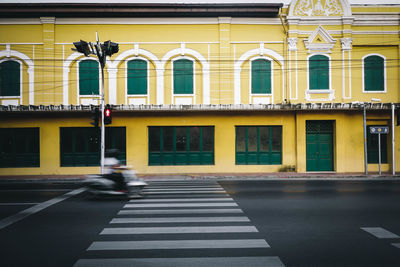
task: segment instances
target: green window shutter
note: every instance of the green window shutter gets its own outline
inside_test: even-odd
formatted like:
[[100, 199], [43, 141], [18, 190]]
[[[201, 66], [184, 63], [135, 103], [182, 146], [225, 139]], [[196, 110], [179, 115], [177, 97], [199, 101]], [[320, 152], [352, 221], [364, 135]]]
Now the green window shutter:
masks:
[[329, 89], [329, 58], [325, 56], [321, 55], [315, 55], [309, 58], [309, 82], [310, 90], [314, 90]]
[[20, 63], [13, 61], [9, 60], [4, 62], [0, 64], [0, 96], [20, 96]]
[[252, 93], [255, 94], [270, 94], [271, 92], [271, 62], [267, 60], [263, 59], [257, 59], [252, 62], [251, 70], [252, 72]]
[[384, 91], [384, 60], [382, 57], [378, 56], [370, 56], [364, 59], [364, 84], [365, 88], [363, 89], [366, 91]]
[[128, 62], [128, 94], [132, 95], [143, 94], [147, 94], [147, 62], [143, 60], [132, 60]]
[[181, 59], [176, 61], [173, 63], [174, 94], [193, 94], [193, 62], [189, 60], [185, 59]]
[[99, 65], [97, 61], [91, 60], [84, 60], [79, 63], [79, 86], [80, 90], [79, 94], [82, 95], [98, 95], [99, 93]]

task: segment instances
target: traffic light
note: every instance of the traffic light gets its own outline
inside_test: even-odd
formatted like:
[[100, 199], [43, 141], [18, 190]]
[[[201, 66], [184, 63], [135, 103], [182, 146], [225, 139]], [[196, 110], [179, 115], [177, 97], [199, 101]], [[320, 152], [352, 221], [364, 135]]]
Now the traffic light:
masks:
[[396, 108], [397, 123], [395, 124], [398, 126], [400, 126], [400, 106]]
[[105, 41], [101, 46], [102, 46], [102, 49], [105, 54], [105, 55], [110, 56], [118, 52], [119, 51], [119, 47], [118, 43], [111, 42], [110, 39], [109, 41]]
[[112, 114], [111, 107], [107, 104], [104, 110], [104, 125], [111, 124], [112, 122]]
[[84, 54], [86, 56], [88, 56], [92, 53], [88, 43], [86, 41], [80, 40], [79, 42], [75, 42], [73, 43], [76, 49], [76, 51], [77, 51]]
[[99, 110], [97, 107], [91, 111], [91, 120], [90, 124], [97, 128], [98, 126], [99, 128]]

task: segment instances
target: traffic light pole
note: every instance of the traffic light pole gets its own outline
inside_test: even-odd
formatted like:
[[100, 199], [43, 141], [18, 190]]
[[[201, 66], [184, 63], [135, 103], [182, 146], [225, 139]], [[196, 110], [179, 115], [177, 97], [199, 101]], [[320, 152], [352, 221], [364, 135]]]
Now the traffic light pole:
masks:
[[100, 44], [97, 32], [96, 33], [96, 43], [88, 43], [82, 40], [79, 42], [74, 42], [75, 49], [71, 49], [82, 53], [86, 56], [92, 55], [96, 55], [99, 61], [101, 68], [101, 78], [100, 101], [101, 123], [101, 134], [100, 149], [101, 159], [100, 157], [101, 174], [104, 174], [105, 145], [105, 123], [104, 119], [105, 115], [105, 100], [104, 93], [105, 89], [104, 84], [104, 69], [106, 61], [106, 57], [118, 52], [119, 48], [118, 44], [110, 41], [107, 41], [102, 44]]
[[104, 115], [105, 104], [104, 101], [105, 101], [104, 96], [104, 90], [105, 92], [104, 85], [104, 66], [102, 66], [101, 69], [102, 82], [101, 89], [101, 100], [100, 98], [101, 111], [101, 156], [100, 162], [101, 168], [101, 174], [104, 174], [104, 168], [105, 150], [105, 134]]

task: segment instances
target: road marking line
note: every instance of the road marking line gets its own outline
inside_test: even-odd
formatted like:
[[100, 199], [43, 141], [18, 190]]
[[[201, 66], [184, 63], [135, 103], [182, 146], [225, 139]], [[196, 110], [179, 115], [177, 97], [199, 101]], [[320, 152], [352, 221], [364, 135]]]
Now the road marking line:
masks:
[[135, 234], [176, 234], [199, 233], [254, 233], [259, 231], [253, 226], [196, 226], [192, 227], [135, 227], [113, 228], [104, 228], [100, 235], [109, 235], [130, 234], [134, 235]]
[[392, 245], [398, 248], [400, 248], [400, 243], [392, 243]]
[[176, 188], [147, 188], [142, 190], [145, 192], [164, 192], [173, 191], [207, 191], [205, 190], [212, 191], [220, 191], [224, 189], [220, 188], [209, 187], [199, 188], [178, 188], [174, 187]]
[[397, 235], [380, 227], [361, 227], [361, 229], [373, 235], [378, 238], [382, 239], [385, 238], [390, 238], [388, 239], [395, 238], [400, 238], [400, 236]]
[[60, 192], [69, 191], [72, 189], [7, 189], [1, 190], [0, 188], [0, 192]]
[[179, 209], [157, 210], [153, 210], [149, 209], [151, 210], [122, 210], [118, 212], [118, 215], [130, 215], [151, 214], [205, 214], [209, 213], [214, 214], [214, 213], [229, 214], [243, 213], [244, 212], [240, 209], [194, 209], [196, 210], [190, 209]]
[[220, 202], [222, 203], [160, 203], [152, 204], [154, 203], [140, 204], [135, 203], [133, 204], [125, 204], [124, 208], [169, 208], [174, 207], [172, 208], [179, 207], [235, 207], [239, 206], [234, 202], [230, 203], [226, 203]]
[[286, 266], [282, 262], [279, 257], [275, 256], [264, 256], [266, 257], [258, 256], [252, 257], [221, 257], [187, 258], [124, 258], [102, 259], [79, 259], [73, 267], [87, 267], [110, 266], [128, 267], [135, 266], [147, 266], [170, 267], [182, 266], [201, 267], [207, 266], [210, 267], [218, 267], [222, 266], [239, 267], [247, 266], [256, 267], [282, 267]]
[[147, 188], [156, 189], [174, 189], [179, 188], [183, 189], [198, 188], [217, 188], [221, 189], [223, 188], [219, 185], [185, 185], [177, 186], [173, 185], [161, 186], [153, 185], [149, 185], [145, 187]]
[[34, 214], [48, 207], [80, 193], [86, 190], [85, 188], [81, 188], [74, 190], [62, 195], [49, 200], [38, 204], [34, 206], [24, 210], [18, 213], [8, 217], [1, 220], [0, 221], [0, 230], [8, 226], [25, 218], [30, 215]]
[[198, 202], [217, 201], [233, 201], [233, 199], [231, 198], [221, 198], [217, 197], [215, 198], [166, 198], [158, 199], [160, 198], [154, 199], [138, 199], [128, 201], [131, 203], [144, 203], [169, 202]]
[[35, 202], [37, 203], [0, 203], [0, 205], [6, 206], [19, 205], [35, 205], [40, 203]]
[[222, 240], [218, 239], [216, 240], [163, 240], [141, 241], [100, 241], [94, 242], [89, 246], [88, 251], [97, 250], [131, 250], [176, 249], [222, 249], [245, 248], [270, 248], [269, 244], [263, 239], [234, 239]]
[[191, 190], [189, 191], [158, 191], [160, 192], [150, 191], [144, 193], [147, 194], [189, 194], [193, 193], [197, 194], [214, 193], [216, 194], [221, 193], [225, 193], [226, 195], [226, 191], [225, 190], [221, 191], [214, 190], [200, 191]]
[[233, 217], [168, 217], [134, 218], [115, 218], [111, 220], [110, 224], [125, 223], [175, 223], [208, 222], [250, 222], [249, 218], [245, 216], [237, 216]]

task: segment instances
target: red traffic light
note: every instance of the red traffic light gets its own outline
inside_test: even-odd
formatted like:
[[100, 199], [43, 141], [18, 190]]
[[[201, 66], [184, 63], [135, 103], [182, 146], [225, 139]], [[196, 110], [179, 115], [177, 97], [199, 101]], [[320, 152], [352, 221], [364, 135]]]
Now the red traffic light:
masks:
[[111, 109], [109, 105], [107, 105], [104, 111], [104, 123], [105, 125], [113, 123], [112, 122], [112, 113]]

